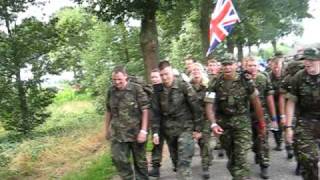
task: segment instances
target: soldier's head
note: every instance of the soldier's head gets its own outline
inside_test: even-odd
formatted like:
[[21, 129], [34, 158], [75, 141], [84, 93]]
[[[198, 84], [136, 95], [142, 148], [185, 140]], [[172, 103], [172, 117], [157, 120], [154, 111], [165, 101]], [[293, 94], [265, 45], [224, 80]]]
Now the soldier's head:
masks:
[[165, 87], [171, 87], [172, 84], [174, 79], [174, 75], [173, 70], [169, 62], [169, 61], [164, 60], [159, 63], [158, 67], [160, 71], [160, 75], [162, 82]]
[[253, 58], [255, 57], [249, 56], [245, 58], [246, 60], [246, 66], [245, 71], [246, 69], [249, 73], [250, 71], [250, 74], [254, 76], [258, 73], [259, 67], [257, 59]]
[[284, 58], [282, 55], [276, 55], [278, 56], [273, 56], [275, 57], [271, 58], [270, 62], [271, 60], [271, 67], [272, 73], [275, 77], [280, 78], [282, 74], [282, 70], [283, 66]]
[[113, 86], [114, 86], [118, 89], [122, 90], [123, 89], [127, 86], [128, 81], [128, 77], [125, 67], [121, 66], [117, 66], [113, 69], [112, 74], [112, 82]]
[[192, 65], [196, 62], [194, 58], [193, 59], [192, 55], [188, 54], [190, 55], [188, 55], [184, 58], [185, 68], [188, 73], [192, 72], [191, 71]]
[[207, 62], [207, 68], [208, 74], [216, 75], [219, 74], [221, 67], [221, 63], [217, 61], [218, 60], [211, 58], [213, 59], [209, 59]]
[[160, 76], [160, 72], [158, 68], [155, 68], [151, 70], [150, 76], [150, 80], [153, 85], [155, 84], [159, 84], [162, 83], [161, 77]]
[[191, 68], [191, 78], [194, 79], [201, 79], [203, 75], [205, 72], [203, 67], [202, 64], [198, 63], [194, 63]]
[[236, 71], [238, 67], [237, 63], [232, 54], [225, 54], [220, 60], [222, 65], [222, 69], [224, 77], [224, 78], [229, 79], [233, 79], [231, 78], [235, 77]]
[[305, 70], [306, 70], [308, 74], [312, 75], [316, 75], [320, 74], [320, 49], [318, 48], [308, 48], [304, 50], [301, 56], [300, 60], [304, 60], [304, 62]]

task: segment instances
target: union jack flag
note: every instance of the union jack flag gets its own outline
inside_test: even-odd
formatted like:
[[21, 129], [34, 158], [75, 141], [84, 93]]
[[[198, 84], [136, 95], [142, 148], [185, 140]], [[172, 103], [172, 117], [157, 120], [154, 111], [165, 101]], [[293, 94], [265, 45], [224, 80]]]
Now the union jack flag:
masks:
[[221, 41], [223, 41], [226, 36], [228, 36], [231, 31], [232, 30], [235, 23], [240, 22], [240, 19], [233, 5], [232, 0], [218, 0], [216, 4], [215, 8], [212, 14], [211, 15], [210, 27], [209, 32], [209, 36], [210, 44], [206, 55], [208, 56]]

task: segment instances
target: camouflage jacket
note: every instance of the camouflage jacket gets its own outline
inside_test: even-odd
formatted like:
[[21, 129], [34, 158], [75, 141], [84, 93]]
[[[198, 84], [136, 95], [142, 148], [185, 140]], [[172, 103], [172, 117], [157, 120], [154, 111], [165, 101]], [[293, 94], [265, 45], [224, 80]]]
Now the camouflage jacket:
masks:
[[147, 94], [144, 91], [141, 85], [132, 82], [128, 82], [127, 87], [123, 90], [119, 90], [112, 86], [108, 91], [106, 103], [107, 112], [111, 113], [111, 135], [112, 139], [121, 142], [132, 142], [136, 141], [136, 138], [141, 128], [142, 110], [148, 109], [150, 105]]
[[161, 116], [155, 116], [152, 124], [152, 128], [154, 133], [159, 133], [160, 128], [167, 135], [175, 136], [180, 134], [185, 131], [201, 131], [201, 116], [202, 116], [198, 100], [195, 92], [189, 83], [184, 81], [176, 77], [171, 88], [164, 88], [162, 92], [159, 93], [159, 96], [153, 97], [152, 102], [152, 110], [156, 113], [160, 112]]
[[205, 104], [204, 100], [207, 89], [207, 87], [203, 85], [198, 86], [194, 85], [191, 81], [191, 84], [193, 88], [196, 92], [197, 100], [198, 98], [199, 105], [201, 112], [202, 116], [203, 115], [201, 119], [202, 126], [202, 130], [200, 131], [209, 133], [211, 132], [210, 127], [211, 122], [206, 119], [205, 110]]
[[[272, 87], [271, 81], [268, 75], [268, 74], [259, 72], [254, 80], [256, 86], [259, 92], [259, 96], [263, 107], [265, 109], [267, 109], [267, 96], [272, 95], [274, 94], [273, 85]], [[265, 113], [268, 111], [264, 111]], [[250, 109], [253, 110], [253, 108]]]
[[217, 79], [214, 84], [210, 84], [208, 90], [208, 94], [214, 94], [215, 98], [205, 98], [205, 103], [215, 103], [216, 109], [217, 114], [221, 116], [228, 116], [248, 114], [249, 112], [249, 106], [250, 98], [258, 95], [255, 89], [255, 84], [251, 81], [247, 81], [241, 78], [239, 74], [234, 80], [225, 80], [222, 76]]
[[299, 111], [301, 117], [310, 117], [318, 119], [320, 119], [320, 75], [315, 75], [313, 76], [308, 74], [305, 70], [301, 70], [293, 77], [290, 83], [291, 83], [292, 87], [287, 95], [288, 98], [292, 100], [297, 102], [298, 107]]

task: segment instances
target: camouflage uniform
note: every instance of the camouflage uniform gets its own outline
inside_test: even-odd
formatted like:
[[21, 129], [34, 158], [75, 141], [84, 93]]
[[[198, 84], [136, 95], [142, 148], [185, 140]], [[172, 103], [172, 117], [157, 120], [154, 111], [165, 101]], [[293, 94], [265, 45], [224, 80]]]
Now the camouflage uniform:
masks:
[[[251, 112], [252, 128], [252, 134], [253, 146], [253, 150], [256, 154], [257, 161], [260, 165], [262, 167], [268, 167], [269, 165], [269, 150], [268, 135], [268, 131], [266, 131], [266, 135], [263, 139], [259, 138], [258, 133], [258, 127], [259, 123], [258, 119], [253, 111], [253, 108], [250, 108]], [[274, 91], [273, 91], [271, 82], [269, 76], [265, 74], [259, 72], [254, 80], [257, 88], [259, 92], [259, 96], [261, 100], [265, 115], [265, 120], [266, 120], [270, 119], [267, 113], [267, 101], [266, 99], [268, 95], [273, 95]], [[266, 124], [268, 123], [267, 121]]]
[[[320, 74], [316, 75], [309, 75], [305, 70], [301, 70], [292, 78], [291, 83], [292, 87], [289, 92], [287, 96], [289, 99], [295, 101], [299, 112], [297, 119], [296, 126], [294, 134], [294, 145], [297, 150], [298, 156], [298, 161], [302, 166], [302, 175], [305, 180], [318, 180], [318, 164], [319, 156], [318, 152], [317, 141], [320, 137], [320, 96]], [[320, 58], [320, 54], [317, 55], [318, 61]]]
[[170, 88], [166, 88], [160, 93], [159, 98], [153, 99], [152, 111], [156, 111], [161, 112], [161, 117], [155, 117], [152, 125], [154, 133], [159, 133], [160, 129], [162, 129], [167, 143], [169, 148], [171, 158], [175, 167], [176, 167], [178, 172], [177, 177], [179, 179], [192, 179], [191, 165], [192, 159], [194, 152], [194, 141], [192, 135], [192, 131], [201, 131], [201, 115], [197, 98], [195, 92], [189, 83], [184, 81], [179, 78], [175, 78], [171, 87]]
[[205, 115], [205, 109], [204, 111], [205, 105], [204, 101], [205, 95], [205, 94], [207, 90], [206, 86], [202, 85], [199, 86], [195, 85], [191, 82], [192, 86], [194, 89], [196, 91], [198, 100], [201, 106], [200, 106], [202, 114], [204, 115], [202, 119], [202, 130], [201, 128], [202, 136], [200, 140], [199, 138], [198, 144], [200, 148], [200, 153], [202, 162], [202, 166], [203, 170], [208, 170], [210, 165], [211, 165], [212, 159], [213, 161], [212, 149], [210, 145], [211, 136], [210, 121], [206, 120]]
[[[250, 175], [249, 166], [247, 160], [247, 154], [251, 147], [251, 139], [252, 135], [251, 126], [251, 122], [249, 118], [249, 101], [251, 97], [257, 96], [252, 82], [246, 81], [238, 75], [234, 80], [226, 80], [222, 78], [224, 77], [219, 77], [215, 83], [209, 85], [208, 91], [216, 94], [215, 102], [217, 111], [217, 115], [221, 118], [217, 123], [224, 131], [220, 138], [222, 146], [226, 151], [229, 160], [228, 161], [227, 167], [231, 174], [235, 180], [239, 179], [240, 180]], [[207, 98], [205, 100], [206, 103], [213, 103], [213, 99]]]
[[272, 74], [274, 73], [270, 72], [269, 76], [271, 80], [272, 85], [274, 90], [274, 98], [275, 106], [276, 110], [277, 118], [278, 125], [279, 127], [277, 131], [272, 131], [274, 135], [274, 138], [276, 142], [277, 146], [278, 149], [281, 150], [281, 145], [283, 141], [282, 134], [282, 129], [280, 121], [281, 120], [280, 116], [279, 107], [279, 101], [280, 89], [282, 80], [282, 76], [281, 78], [277, 78]]
[[[158, 170], [158, 169], [161, 165], [162, 157], [162, 153], [164, 141], [163, 131], [162, 128], [160, 128], [159, 131], [159, 141], [160, 141], [158, 145], [153, 144], [151, 160], [152, 162], [152, 166], [153, 168]], [[161, 86], [156, 86], [160, 88], [158, 88], [154, 87], [153, 90], [152, 99], [159, 98], [159, 93], [164, 90], [163, 89], [162, 83]], [[150, 112], [152, 112], [152, 123], [155, 119], [157, 120], [160, 118], [162, 118], [161, 116], [161, 112], [159, 111], [154, 111], [156, 110]], [[160, 127], [163, 127], [161, 125], [160, 123]], [[153, 132], [156, 133], [158, 132]], [[157, 116], [158, 118], [156, 118]], [[161, 121], [160, 122], [161, 124]]]
[[[291, 83], [290, 83], [295, 74], [300, 70], [304, 68], [302, 61], [292, 61], [294, 62], [290, 62], [286, 68], [286, 74], [283, 79], [280, 86], [280, 93], [284, 94], [286, 96], [287, 93], [290, 92], [291, 88], [292, 88]], [[292, 151], [294, 150], [296, 156], [297, 152], [293, 147], [291, 143], [287, 143], [286, 145], [286, 149], [288, 154], [288, 159], [291, 159], [293, 155]], [[295, 127], [296, 119], [296, 117], [294, 117], [292, 122], [294, 127]], [[295, 109], [296, 114], [299, 112], [298, 108]]]
[[[146, 158], [145, 143], [138, 143], [136, 139], [141, 127], [141, 118], [142, 110], [149, 108], [150, 104], [147, 96], [140, 85], [133, 83], [129, 81], [126, 88], [123, 90], [118, 90], [117, 88], [113, 87], [110, 88], [107, 95], [107, 102], [106, 104], [107, 110], [111, 115], [111, 143], [112, 159], [114, 164], [118, 171], [120, 176], [125, 180], [133, 180], [131, 179], [143, 180], [148, 179], [147, 163]], [[132, 154], [134, 163], [134, 170], [132, 169], [132, 165], [130, 161], [130, 154]]]

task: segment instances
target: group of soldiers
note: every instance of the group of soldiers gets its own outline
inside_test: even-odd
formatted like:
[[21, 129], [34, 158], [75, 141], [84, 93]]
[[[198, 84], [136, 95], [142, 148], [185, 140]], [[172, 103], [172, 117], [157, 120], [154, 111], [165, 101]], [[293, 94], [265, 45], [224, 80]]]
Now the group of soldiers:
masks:
[[[228, 158], [227, 167], [234, 180], [243, 180], [250, 179], [250, 172], [247, 155], [251, 149], [255, 154], [255, 161], [261, 168], [260, 176], [264, 179], [269, 179], [268, 169], [270, 158], [270, 153], [268, 141], [268, 131], [273, 132], [276, 146], [273, 150], [281, 151], [284, 145], [289, 159], [295, 156], [299, 166], [297, 170], [305, 180], [318, 180], [318, 141], [320, 134], [320, 48], [307, 48], [299, 52], [289, 63], [282, 54], [277, 54], [269, 60], [269, 65], [267, 71], [259, 71], [259, 63], [255, 57], [245, 57], [240, 64], [229, 54], [216, 59], [208, 59], [206, 68], [189, 56], [185, 60], [185, 73], [177, 73], [167, 60], [161, 61], [156, 69], [152, 70], [149, 77], [152, 84], [152, 93], [148, 94], [146, 85], [132, 81], [124, 67], [120, 66], [115, 67], [112, 73], [112, 84], [107, 93], [105, 120], [106, 138], [111, 140], [111, 149], [113, 162], [121, 178], [125, 180], [135, 179], [140, 180], [149, 179], [149, 176], [160, 177], [160, 170], [164, 141], [168, 146], [171, 160], [177, 179], [192, 179], [191, 165], [196, 143], [199, 145], [202, 164], [202, 175], [205, 180], [210, 178], [209, 170], [213, 159], [211, 142], [213, 134], [217, 137]], [[146, 158], [146, 143], [149, 131], [152, 133], [152, 141], [154, 145], [152, 151], [152, 168], [148, 173], [148, 166]]]

